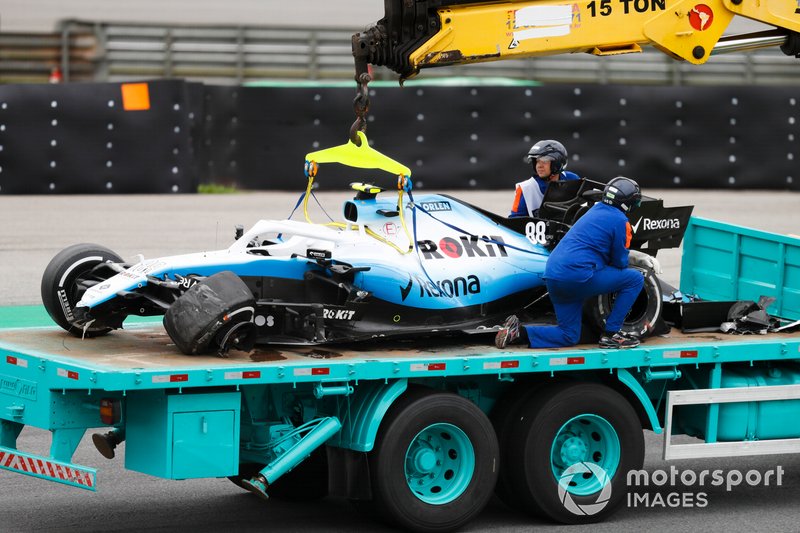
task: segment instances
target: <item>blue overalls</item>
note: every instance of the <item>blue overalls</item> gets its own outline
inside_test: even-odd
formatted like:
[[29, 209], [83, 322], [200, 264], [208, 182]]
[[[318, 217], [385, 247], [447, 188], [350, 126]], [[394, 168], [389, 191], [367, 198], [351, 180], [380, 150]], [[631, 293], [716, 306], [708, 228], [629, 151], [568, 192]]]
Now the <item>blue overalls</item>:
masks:
[[606, 322], [606, 332], [613, 333], [620, 330], [624, 319], [642, 289], [644, 277], [638, 270], [627, 268], [631, 230], [626, 216], [616, 207], [598, 202], [581, 217], [558, 244], [548, 258], [544, 276], [550, 299], [554, 305], [558, 326], [525, 326], [531, 348], [539, 348], [572, 346], [578, 343], [580, 338], [583, 302], [589, 297], [610, 293], [618, 293]]

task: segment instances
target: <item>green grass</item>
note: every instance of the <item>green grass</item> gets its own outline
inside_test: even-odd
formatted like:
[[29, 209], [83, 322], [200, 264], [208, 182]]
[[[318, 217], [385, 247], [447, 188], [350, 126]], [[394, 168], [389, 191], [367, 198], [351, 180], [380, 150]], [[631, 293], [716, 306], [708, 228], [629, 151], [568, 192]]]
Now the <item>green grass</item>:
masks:
[[239, 192], [235, 186], [230, 186], [215, 184], [199, 184], [197, 192], [201, 194], [230, 194]]

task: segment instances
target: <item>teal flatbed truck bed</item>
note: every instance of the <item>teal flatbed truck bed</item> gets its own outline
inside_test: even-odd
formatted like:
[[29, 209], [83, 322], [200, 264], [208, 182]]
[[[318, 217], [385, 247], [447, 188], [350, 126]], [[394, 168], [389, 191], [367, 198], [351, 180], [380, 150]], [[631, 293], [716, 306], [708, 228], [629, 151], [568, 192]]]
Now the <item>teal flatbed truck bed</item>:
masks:
[[251, 352], [231, 351], [226, 359], [213, 355], [186, 356], [177, 351], [161, 325], [141, 325], [98, 338], [78, 339], [57, 328], [24, 328], [0, 330], [0, 349], [5, 365], [24, 368], [53, 388], [126, 391], [153, 388], [175, 388], [201, 386], [341, 381], [428, 376], [509, 375], [534, 372], [633, 369], [717, 362], [722, 358], [727, 362], [800, 359], [800, 336], [792, 334], [748, 335], [735, 336], [722, 333], [701, 333], [685, 334], [674, 328], [670, 334], [649, 339], [638, 348], [627, 350], [602, 350], [593, 345], [579, 345], [575, 347], [533, 350], [521, 345], [511, 346], [501, 351], [492, 346], [493, 337], [482, 335], [468, 344], [450, 339], [432, 339], [355, 347], [260, 347]]
[[[580, 523], [609, 516], [625, 499], [627, 474], [642, 468], [644, 449], [643, 428], [663, 435], [666, 459], [799, 452], [800, 443], [800, 333], [756, 335], [684, 334], [675, 329], [629, 350], [602, 350], [591, 344], [562, 349], [494, 348], [490, 335], [317, 347], [265, 346], [248, 353], [231, 351], [229, 357], [181, 355], [159, 323], [138, 325], [97, 338], [78, 339], [57, 328], [0, 329], [0, 468], [96, 491], [96, 470], [72, 462], [73, 453], [88, 429], [105, 428], [92, 437], [99, 452], [113, 457], [116, 445], [124, 440], [125, 468], [168, 479], [225, 477], [261, 496], [305, 499], [333, 494], [360, 501], [402, 527], [419, 531], [447, 531], [469, 522], [495, 492], [509, 505], [565, 523]], [[717, 301], [776, 297], [772, 312], [786, 319], [800, 319], [800, 240], [694, 218], [686, 234], [681, 290]], [[52, 432], [51, 452], [44, 457], [17, 449], [17, 438], [26, 424]], [[700, 438], [693, 445], [672, 442], [676, 433]]]

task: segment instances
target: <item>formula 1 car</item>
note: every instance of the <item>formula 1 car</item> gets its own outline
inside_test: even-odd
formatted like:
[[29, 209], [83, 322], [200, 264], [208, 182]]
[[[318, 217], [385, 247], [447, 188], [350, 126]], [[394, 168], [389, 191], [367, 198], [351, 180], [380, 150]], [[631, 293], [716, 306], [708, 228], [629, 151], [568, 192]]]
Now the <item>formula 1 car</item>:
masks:
[[[369, 147], [362, 131], [361, 146], [349, 143], [306, 155], [308, 183], [303, 205], [307, 221], [261, 220], [246, 232], [238, 227], [235, 241], [228, 249], [151, 259], [127, 265], [113, 251], [95, 244], [78, 244], [61, 251], [49, 264], [42, 279], [42, 300], [54, 322], [76, 336], [99, 336], [121, 327], [128, 315], [164, 315], [164, 327], [180, 350], [187, 354], [252, 348], [253, 344], [321, 344], [492, 330], [513, 312], [531, 319], [541, 318], [546, 293], [542, 277], [549, 250], [588, 207], [603, 184], [586, 180], [554, 183], [547, 193], [538, 218], [504, 218], [444, 194], [413, 195], [409, 169]], [[336, 162], [363, 168], [380, 168], [399, 176], [396, 198], [373, 184], [353, 184], [355, 198], [344, 203], [344, 223], [312, 224], [305, 208], [319, 163]], [[652, 251], [679, 244], [692, 208], [664, 208], [659, 200], [644, 198], [632, 247]], [[632, 262], [646, 274], [645, 286], [624, 327], [641, 335], [650, 332], [661, 314], [661, 287], [655, 275], [656, 264], [648, 254], [634, 252]], [[600, 329], [613, 294], [592, 299], [587, 305], [588, 323]], [[645, 230], [641, 221], [670, 220]]]

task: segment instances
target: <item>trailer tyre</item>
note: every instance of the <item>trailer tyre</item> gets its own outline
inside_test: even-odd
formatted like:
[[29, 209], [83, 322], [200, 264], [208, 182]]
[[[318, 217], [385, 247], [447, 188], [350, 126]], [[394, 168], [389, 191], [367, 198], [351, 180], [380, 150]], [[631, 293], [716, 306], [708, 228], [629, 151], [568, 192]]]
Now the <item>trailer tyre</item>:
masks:
[[[657, 321], [661, 318], [662, 306], [662, 290], [658, 278], [652, 270], [639, 269], [645, 277], [643, 288], [623, 322], [622, 330], [629, 333], [633, 333], [640, 337], [646, 337], [654, 331]], [[615, 294], [604, 294], [588, 299], [584, 307], [584, 316], [587, 326], [598, 335], [604, 331], [606, 317], [610, 314], [615, 298]]]
[[626, 477], [628, 471], [641, 469], [644, 458], [644, 439], [641, 424], [633, 408], [623, 396], [608, 387], [592, 383], [561, 383], [543, 388], [523, 406], [512, 433], [508, 453], [509, 459], [515, 467], [511, 472], [511, 481], [523, 505], [542, 512], [552, 520], [567, 524], [577, 524], [601, 521], [613, 513], [627, 496]]
[[374, 448], [370, 455], [370, 474], [375, 510], [400, 527], [414, 531], [431, 532], [451, 531], [465, 524], [482, 510], [491, 498], [497, 477], [498, 445], [494, 431], [486, 415], [475, 405], [461, 396], [420, 388], [408, 390], [388, 411], [380, 427]]
[[84, 282], [101, 282], [115, 274], [112, 269], [95, 268], [107, 261], [122, 263], [123, 261], [116, 253], [105, 247], [95, 244], [84, 243], [69, 246], [54, 256], [45, 269], [41, 284], [41, 295], [44, 306], [51, 318], [61, 327], [74, 336], [96, 337], [108, 333], [112, 328], [103, 326], [84, 329], [73, 324], [75, 305], [81, 298], [87, 287]]
[[500, 453], [500, 468], [495, 493], [501, 501], [511, 508], [522, 511], [530, 511], [537, 515], [542, 513], [537, 509], [525, 508], [513, 484], [511, 473], [516, 467], [507, 454], [512, 437], [511, 433], [520, 414], [520, 410], [532, 396], [536, 394], [540, 385], [536, 383], [530, 383], [520, 382], [500, 398], [492, 410], [490, 418], [495, 429], [498, 441]]

